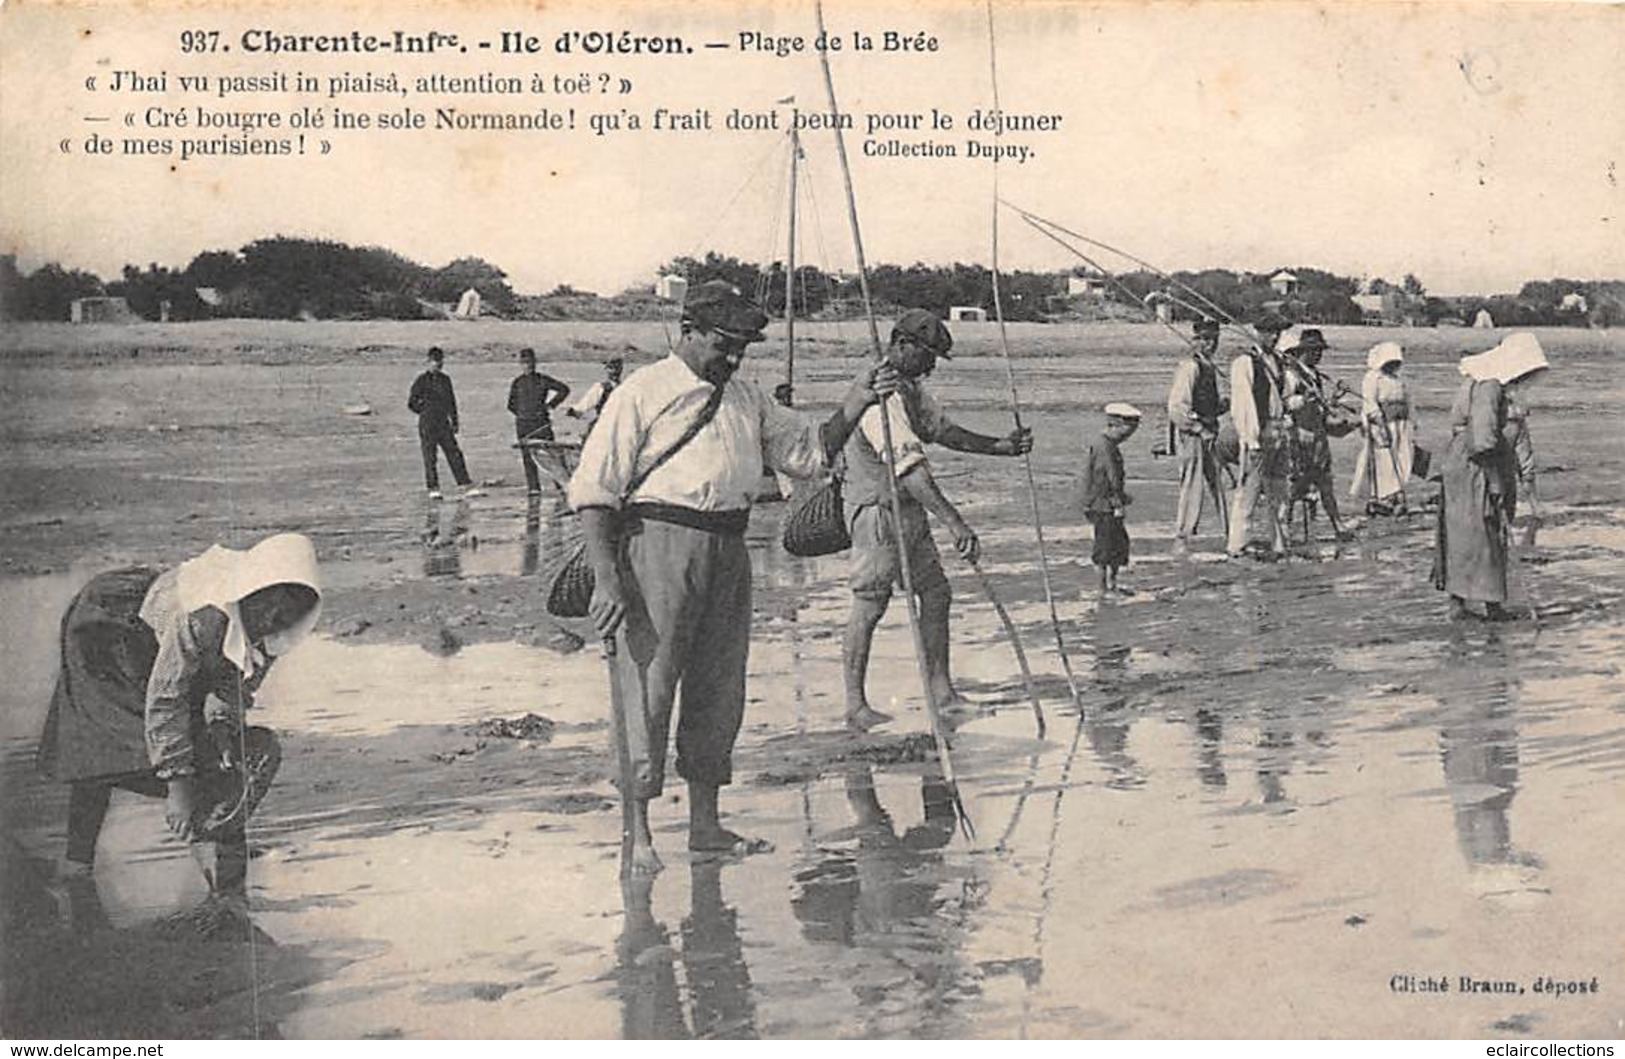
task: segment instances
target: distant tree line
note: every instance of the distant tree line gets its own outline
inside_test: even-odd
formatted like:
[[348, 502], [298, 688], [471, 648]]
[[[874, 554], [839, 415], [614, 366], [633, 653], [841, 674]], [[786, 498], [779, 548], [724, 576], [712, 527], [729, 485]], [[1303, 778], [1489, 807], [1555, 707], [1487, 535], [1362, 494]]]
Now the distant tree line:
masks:
[[[89, 273], [49, 264], [23, 275], [11, 257], [0, 256], [0, 317], [19, 320], [67, 320], [74, 299], [102, 295], [122, 297], [135, 314], [150, 319], [188, 320], [211, 316], [292, 319], [414, 319], [437, 316], [467, 289], [478, 290], [486, 311], [537, 318], [654, 316], [662, 310], [646, 287], [605, 298], [562, 285], [545, 295], [518, 299], [501, 268], [476, 257], [463, 257], [439, 268], [423, 266], [385, 248], [276, 236], [237, 249], [200, 252], [184, 269], [126, 265], [119, 278], [108, 283]], [[1449, 299], [1429, 296], [1420, 278], [1408, 274], [1397, 284], [1378, 278], [1366, 281], [1307, 266], [1293, 266], [1290, 291], [1271, 286], [1271, 273], [1211, 269], [1165, 274], [1144, 270], [1103, 277], [1078, 268], [1071, 273], [1016, 271], [1001, 273], [999, 292], [1005, 319], [1018, 321], [1147, 315], [1158, 308], [1179, 321], [1217, 312], [1246, 322], [1272, 310], [1304, 324], [1352, 324], [1373, 321], [1368, 295], [1382, 299], [1384, 322], [1471, 322], [1481, 308], [1489, 311], [1497, 326], [1613, 326], [1625, 324], [1625, 283], [1560, 279], [1527, 281], [1517, 294]], [[698, 283], [719, 278], [758, 298], [770, 315], [781, 316], [790, 297], [800, 318], [857, 315], [863, 308], [857, 277], [800, 264], [791, 283], [783, 262], [760, 264], [712, 252], [672, 259], [660, 270]], [[952, 307], [974, 307], [995, 314], [991, 270], [978, 264], [882, 266], [872, 267], [868, 281], [877, 310], [888, 315], [904, 307], [924, 307], [945, 316]], [[1087, 295], [1069, 295], [1069, 276], [1091, 278]]]
[[[958, 263], [950, 266], [928, 266], [917, 262], [909, 267], [881, 264], [870, 268], [869, 287], [878, 311], [889, 314], [902, 307], [926, 308], [946, 317], [951, 307], [983, 308], [991, 317], [995, 310], [991, 271], [984, 266]], [[765, 266], [712, 252], [702, 258], [678, 257], [667, 263], [660, 272], [685, 277], [692, 284], [720, 279], [757, 298], [771, 317], [781, 316], [785, 309], [787, 280], [784, 263], [775, 261]], [[796, 316], [804, 318], [826, 315], [851, 315], [862, 310], [862, 291], [857, 276], [830, 273], [812, 265], [797, 265], [793, 287]], [[1049, 272], [1001, 272], [1000, 295], [1006, 320], [1039, 322], [1049, 317], [1053, 298], [1065, 291], [1065, 278]]]
[[439, 269], [430, 268], [380, 247], [353, 247], [336, 241], [275, 237], [254, 241], [237, 251], [211, 250], [199, 254], [183, 269], [126, 265], [119, 279], [107, 283], [86, 272], [47, 265], [23, 276], [10, 258], [0, 261], [0, 308], [6, 318], [25, 320], [67, 320], [74, 299], [103, 295], [124, 298], [132, 312], [154, 321], [165, 312], [175, 321], [215, 316], [282, 319], [309, 317], [325, 319], [415, 319], [440, 315], [434, 305], [455, 302], [467, 288], [480, 292], [484, 308], [502, 315], [513, 310], [517, 299], [501, 269], [476, 257], [461, 258]]

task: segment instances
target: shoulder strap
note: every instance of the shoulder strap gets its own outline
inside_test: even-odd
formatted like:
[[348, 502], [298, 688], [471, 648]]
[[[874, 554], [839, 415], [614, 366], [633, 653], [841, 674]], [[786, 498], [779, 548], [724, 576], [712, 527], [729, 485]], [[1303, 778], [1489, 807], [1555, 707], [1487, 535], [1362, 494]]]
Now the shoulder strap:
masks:
[[623, 499], [628, 498], [657, 470], [672, 458], [692, 440], [712, 419], [720, 406], [726, 384], [714, 387], [713, 393], [681, 436], [646, 467], [634, 473], [623, 492]]

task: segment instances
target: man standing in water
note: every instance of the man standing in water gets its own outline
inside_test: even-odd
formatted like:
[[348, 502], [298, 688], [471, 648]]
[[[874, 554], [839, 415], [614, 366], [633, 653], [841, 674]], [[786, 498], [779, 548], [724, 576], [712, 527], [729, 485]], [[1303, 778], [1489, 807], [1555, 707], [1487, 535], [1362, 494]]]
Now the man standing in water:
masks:
[[452, 382], [443, 370], [444, 352], [438, 347], [431, 347], [427, 354], [425, 369], [413, 382], [407, 408], [418, 415], [418, 428], [427, 490], [431, 501], [440, 499], [438, 468], [439, 451], [444, 451], [455, 480], [466, 498], [483, 495], [472, 483], [456, 436], [459, 429], [458, 410]]
[[1350, 539], [1340, 524], [1332, 476], [1333, 459], [1329, 440], [1332, 436], [1342, 437], [1352, 431], [1353, 425], [1337, 414], [1328, 390], [1334, 383], [1317, 369], [1327, 345], [1321, 329], [1305, 329], [1296, 347], [1284, 355], [1286, 421], [1284, 430], [1296, 456], [1288, 504], [1283, 516], [1290, 517], [1292, 499], [1304, 499], [1313, 491], [1328, 518], [1337, 541]]
[[566, 410], [568, 417], [586, 420], [583, 435], [590, 433], [609, 397], [621, 381], [624, 365], [623, 358], [616, 357], [604, 362], [604, 378], [590, 386], [581, 397]]
[[1221, 464], [1215, 448], [1220, 418], [1228, 406], [1220, 396], [1215, 358], [1221, 329], [1216, 320], [1202, 319], [1194, 325], [1194, 341], [1176, 371], [1167, 402], [1168, 417], [1176, 436], [1176, 448], [1180, 461], [1180, 481], [1176, 511], [1175, 553], [1184, 554], [1198, 529], [1206, 497], [1211, 493], [1222, 520], [1224, 499], [1220, 484]]
[[[1279, 434], [1282, 411], [1282, 365], [1275, 347], [1286, 322], [1271, 313], [1256, 324], [1258, 340], [1254, 348], [1235, 358], [1231, 370], [1232, 415], [1240, 446], [1240, 482], [1232, 493], [1227, 549], [1233, 559], [1250, 550], [1257, 558], [1272, 560], [1285, 554], [1285, 540], [1276, 515], [1286, 500], [1284, 453]], [[1267, 539], [1254, 539], [1254, 530]]]
[[[904, 313], [893, 327], [885, 360], [902, 378], [895, 394], [885, 399], [891, 430], [894, 469], [902, 514], [901, 540], [908, 553], [914, 593], [917, 597], [930, 693], [939, 709], [952, 710], [963, 706], [952, 685], [949, 661], [949, 617], [951, 591], [930, 532], [927, 511], [950, 528], [958, 554], [973, 563], [979, 554], [979, 539], [936, 485], [924, 452], [926, 441], [970, 454], [1018, 456], [1031, 450], [1031, 431], [1023, 427], [1002, 438], [973, 433], [952, 422], [922, 386], [940, 357], [947, 358], [953, 342], [949, 331], [933, 313], [914, 308]], [[861, 427], [846, 444], [845, 513], [853, 543], [849, 579], [853, 602], [843, 644], [847, 726], [862, 731], [892, 720], [869, 704], [864, 688], [874, 632], [888, 605], [894, 584], [901, 585], [901, 566], [883, 456], [884, 432], [879, 406], [864, 412]]]
[[540, 478], [534, 455], [524, 446], [526, 441], [553, 441], [554, 437], [550, 413], [569, 396], [570, 390], [566, 384], [548, 375], [536, 372], [536, 352], [527, 346], [519, 352], [523, 370], [511, 383], [507, 407], [514, 417], [521, 458], [529, 496], [540, 495]]
[[896, 371], [882, 364], [865, 368], [855, 377], [840, 408], [822, 423], [776, 405], [757, 385], [735, 376], [749, 344], [762, 340], [767, 318], [756, 305], [722, 282], [708, 282], [689, 291], [678, 340], [670, 356], [633, 374], [612, 393], [585, 444], [567, 496], [581, 518], [596, 582], [589, 612], [601, 636], [616, 637], [615, 672], [623, 700], [616, 708], [633, 775], [623, 778], [622, 798], [630, 798], [630, 871], [645, 876], [661, 869], [648, 822], [648, 805], [663, 789], [668, 732], [680, 688], [676, 770], [689, 784], [690, 851], [743, 854], [771, 848], [723, 828], [718, 815], [718, 789], [732, 780], [731, 754], [743, 717], [751, 612], [751, 569], [743, 535], [764, 465], [804, 479], [824, 475], [867, 408], [895, 387]]

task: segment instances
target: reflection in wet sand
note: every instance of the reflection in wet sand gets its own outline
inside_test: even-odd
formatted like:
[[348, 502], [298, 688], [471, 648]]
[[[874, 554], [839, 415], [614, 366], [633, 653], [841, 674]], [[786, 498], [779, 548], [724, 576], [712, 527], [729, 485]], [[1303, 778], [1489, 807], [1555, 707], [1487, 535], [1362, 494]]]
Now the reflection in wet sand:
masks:
[[816, 862], [798, 869], [792, 907], [807, 940], [884, 954], [908, 974], [905, 980], [865, 975], [852, 986], [866, 1034], [883, 1034], [896, 1029], [890, 1021], [907, 1011], [917, 1031], [935, 1035], [953, 1032], [947, 1023], [959, 986], [960, 965], [952, 953], [957, 926], [943, 917], [949, 898], [938, 893], [946, 878], [941, 851], [953, 840], [957, 821], [949, 789], [938, 770], [930, 771], [919, 780], [924, 821], [899, 834], [891, 816], [879, 800], [870, 766], [850, 763], [844, 773], [845, 796], [854, 824], [844, 832], [850, 839], [836, 847], [830, 835]]
[[1493, 635], [1482, 651], [1470, 651], [1460, 644], [1439, 698], [1445, 713], [1439, 732], [1440, 755], [1452, 805], [1458, 846], [1469, 865], [1484, 870], [1474, 882], [1480, 890], [1504, 896], [1532, 894], [1541, 863], [1537, 855], [1514, 848], [1509, 813], [1519, 785], [1517, 679], [1504, 643]]
[[622, 1011], [621, 1022], [623, 1040], [688, 1039], [692, 1036], [684, 1018], [675, 970], [675, 956], [668, 929], [655, 918], [652, 909], [653, 878], [626, 876], [622, 880], [624, 927], [616, 943], [617, 959], [617, 989]]
[[462, 550], [467, 541], [470, 512], [467, 499], [459, 499], [448, 505], [433, 499], [426, 504], [423, 537], [423, 576], [430, 578], [457, 578], [462, 576]]

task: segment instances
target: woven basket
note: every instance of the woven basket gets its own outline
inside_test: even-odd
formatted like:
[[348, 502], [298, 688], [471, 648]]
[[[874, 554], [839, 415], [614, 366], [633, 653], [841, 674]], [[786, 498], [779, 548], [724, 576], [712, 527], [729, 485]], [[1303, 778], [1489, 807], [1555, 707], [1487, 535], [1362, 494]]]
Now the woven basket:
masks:
[[570, 618], [582, 618], [588, 615], [591, 600], [595, 586], [595, 574], [586, 553], [586, 546], [584, 542], [579, 544], [555, 575], [551, 585], [546, 603], [547, 612], [557, 617]]
[[795, 556], [814, 557], [838, 553], [850, 547], [852, 543], [845, 520], [840, 479], [835, 478], [816, 488], [805, 491], [805, 496], [798, 492], [786, 517], [782, 533], [782, 542], [786, 551]]

